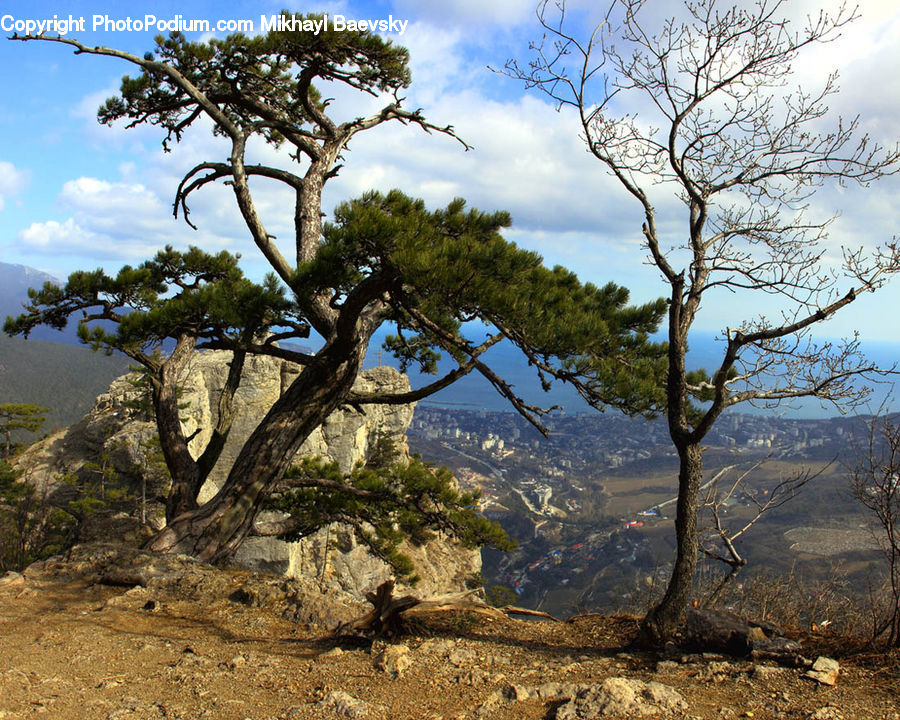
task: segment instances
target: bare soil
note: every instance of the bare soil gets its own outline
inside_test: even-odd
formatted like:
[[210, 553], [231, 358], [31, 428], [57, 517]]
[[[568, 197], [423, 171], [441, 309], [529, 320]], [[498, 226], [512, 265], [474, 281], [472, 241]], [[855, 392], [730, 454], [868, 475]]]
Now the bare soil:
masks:
[[[295, 609], [287, 614], [283, 599], [270, 592], [273, 578], [198, 566], [176, 581], [129, 588], [103, 584], [83, 563], [47, 562], [0, 586], [0, 718], [46, 718], [56, 720], [115, 720], [136, 719], [297, 720], [339, 717], [407, 720], [534, 720], [554, 717], [561, 700], [540, 699], [534, 689], [549, 683], [594, 683], [613, 676], [659, 681], [676, 689], [686, 699], [688, 710], [669, 717], [846, 720], [900, 720], [900, 658], [862, 652], [840, 637], [802, 636], [804, 655], [828, 654], [841, 662], [841, 674], [833, 688], [802, 677], [803, 670], [757, 661], [675, 651], [664, 655], [630, 650], [638, 622], [630, 617], [587, 616], [564, 622], [501, 619], [456, 612], [420, 616], [408, 623], [402, 636], [371, 642], [338, 641], [328, 633], [297, 622]], [[411, 664], [398, 678], [377, 667], [376, 656], [387, 644], [403, 644]], [[326, 704], [336, 690], [363, 702], [349, 707]]]

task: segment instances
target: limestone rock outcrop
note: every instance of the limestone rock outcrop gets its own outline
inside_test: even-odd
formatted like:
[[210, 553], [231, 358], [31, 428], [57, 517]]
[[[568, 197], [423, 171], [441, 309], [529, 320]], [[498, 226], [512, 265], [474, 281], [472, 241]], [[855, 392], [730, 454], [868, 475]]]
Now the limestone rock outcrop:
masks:
[[[156, 426], [139, 407], [143, 390], [135, 385], [135, 375], [117, 378], [105, 393], [98, 397], [92, 410], [76, 424], [34, 445], [19, 460], [31, 482], [44, 491], [54, 489], [63, 475], [75, 476], [101, 464], [125, 476], [143, 475], [149, 482], [151, 496], [165, 488], [164, 472], [154, 478], [151, 440], [156, 437]], [[348, 528], [335, 525], [293, 544], [270, 538], [248, 538], [235, 560], [245, 567], [296, 577], [316, 577], [322, 590], [362, 597], [390, 576], [389, 568], [358, 544]], [[380, 437], [394, 438], [405, 453], [405, 433], [413, 415], [414, 405], [366, 405], [359, 409], [347, 407], [335, 411], [305, 442], [298, 456], [320, 456], [333, 460], [346, 472], [365, 459], [369, 448]], [[257, 356], [248, 357], [235, 401], [238, 412], [225, 447], [199, 498], [201, 502], [212, 496], [226, 477], [241, 447], [267, 411], [300, 371], [296, 365], [279, 359]], [[195, 354], [181, 382], [182, 424], [187, 437], [196, 432], [190, 448], [197, 455], [206, 444], [216, 418], [218, 395], [227, 375], [228, 352], [216, 351]], [[480, 554], [439, 539], [422, 547], [406, 547], [421, 580], [414, 590], [424, 596], [461, 590], [467, 578], [480, 569]], [[409, 390], [408, 378], [390, 367], [381, 367], [363, 371], [354, 387], [361, 392]], [[158, 505], [148, 518], [161, 523]]]

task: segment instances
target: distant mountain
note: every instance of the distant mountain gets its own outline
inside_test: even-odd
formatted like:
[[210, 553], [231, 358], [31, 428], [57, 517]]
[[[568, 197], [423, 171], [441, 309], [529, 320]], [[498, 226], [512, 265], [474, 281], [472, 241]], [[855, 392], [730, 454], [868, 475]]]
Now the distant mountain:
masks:
[[[543, 391], [533, 367], [529, 367], [523, 355], [507, 341], [491, 349], [484, 357], [488, 364], [528, 402], [546, 407], [557, 404], [568, 412], [582, 412], [590, 409], [571, 387], [556, 382], [547, 394]], [[448, 407], [456, 406], [492, 410], [508, 410], [511, 406], [481, 375], [473, 373], [424, 401], [426, 404]], [[0, 263], [0, 318], [20, 313], [29, 287], [40, 287], [46, 281], [60, 282], [50, 275], [26, 266]], [[687, 360], [691, 367], [715, 368], [721, 360], [722, 347], [712, 334], [696, 334]], [[94, 394], [103, 390], [115, 374], [109, 374], [114, 366], [124, 372], [128, 362], [122, 358], [116, 365], [113, 360], [79, 347], [86, 364], [85, 372], [90, 376], [95, 367], [104, 381]], [[866, 343], [863, 348], [871, 358], [884, 367], [890, 367], [900, 359], [900, 343]], [[30, 338], [71, 345], [80, 345], [75, 332], [75, 324], [71, 323], [63, 332], [37, 327]], [[383, 364], [397, 366], [397, 361], [380, 349], [388, 329], [382, 329], [373, 339], [366, 359], [365, 368]], [[796, 410], [786, 412], [789, 417], [824, 417], [836, 415], [834, 407], [822, 408], [815, 399], [799, 402]], [[892, 384], [878, 385], [871, 403], [873, 411], [892, 389]], [[419, 387], [433, 381], [436, 377], [423, 375], [411, 369], [409, 373], [414, 387]], [[39, 359], [17, 350], [19, 362], [36, 363], [38, 369], [45, 367]], [[0, 370], [0, 403], [12, 387]], [[452, 368], [452, 363], [445, 359], [441, 364], [442, 373]], [[47, 357], [56, 357], [60, 351], [47, 349]], [[66, 377], [69, 371], [63, 367], [56, 377]], [[311, 351], [309, 346], [295, 346], [299, 351]], [[3, 354], [13, 351], [0, 348], [0, 363]], [[29, 381], [31, 388], [40, 384]], [[754, 412], [753, 408], [747, 407], [743, 411]], [[44, 403], [54, 407], [60, 403]], [[40, 356], [37, 348], [31, 349]]]
[[20, 303], [26, 296], [26, 292], [29, 287], [41, 287], [46, 281], [59, 282], [57, 278], [51, 275], [27, 266], [0, 262], [0, 306], [4, 307]]
[[[33, 403], [50, 408], [44, 430], [49, 431], [66, 426], [81, 418], [91, 407], [97, 395], [105, 391], [112, 379], [128, 371], [128, 359], [121, 355], [111, 356], [93, 352], [79, 343], [73, 323], [62, 332], [44, 327], [36, 328], [27, 340], [9, 337], [0, 332], [0, 403], [13, 402]], [[0, 318], [21, 314], [29, 287], [40, 288], [46, 282], [60, 283], [53, 276], [30, 267], [0, 262]]]
[[107, 388], [112, 380], [128, 371], [129, 360], [121, 355], [110, 356], [93, 352], [88, 348], [31, 339], [10, 338], [0, 333], [0, 403], [21, 402], [34, 403], [51, 409], [43, 430], [50, 431], [67, 426], [81, 418], [92, 406], [95, 398]]
[[[17, 316], [23, 312], [23, 305], [28, 299], [27, 292], [29, 288], [39, 289], [47, 282], [61, 284], [60, 280], [49, 274], [27, 266], [0, 262], [0, 324], [10, 315]], [[38, 327], [30, 334], [29, 338], [67, 344], [81, 344], [77, 337], [75, 323], [71, 324], [61, 332], [48, 327]]]

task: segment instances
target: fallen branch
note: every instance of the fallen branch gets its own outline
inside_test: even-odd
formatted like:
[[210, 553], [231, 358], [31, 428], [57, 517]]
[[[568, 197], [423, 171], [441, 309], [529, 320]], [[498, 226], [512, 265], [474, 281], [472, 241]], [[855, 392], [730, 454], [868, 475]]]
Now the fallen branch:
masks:
[[401, 622], [400, 616], [402, 612], [421, 602], [418, 598], [411, 595], [393, 599], [394, 580], [388, 580], [381, 584], [374, 593], [367, 593], [366, 598], [373, 605], [373, 609], [361, 617], [347, 623], [340, 624], [335, 631], [337, 636], [371, 634], [378, 635], [395, 633], [399, 629]]
[[555, 622], [564, 622], [546, 612], [533, 610], [516, 606], [511, 606], [507, 605], [502, 608], [502, 611], [508, 615], [523, 615], [543, 618], [551, 620]]

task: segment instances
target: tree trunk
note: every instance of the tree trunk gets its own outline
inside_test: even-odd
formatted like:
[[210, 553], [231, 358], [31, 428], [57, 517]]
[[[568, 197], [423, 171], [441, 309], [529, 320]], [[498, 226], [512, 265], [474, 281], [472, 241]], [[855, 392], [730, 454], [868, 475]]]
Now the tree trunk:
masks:
[[207, 446], [195, 461], [189, 449], [189, 439], [185, 436], [179, 413], [178, 383], [193, 354], [196, 339], [183, 334], [172, 353], [160, 366], [157, 379], [153, 386], [153, 401], [160, 444], [172, 482], [166, 501], [166, 523], [171, 524], [177, 517], [198, 509], [197, 496], [219, 457], [227, 439], [234, 417], [233, 399], [239, 385], [246, 355], [244, 351], [235, 351], [229, 365], [229, 373], [219, 397], [217, 422]]
[[154, 383], [153, 400], [161, 448], [172, 480], [172, 486], [167, 497], [166, 508], [166, 520], [169, 524], [178, 516], [197, 509], [197, 498], [201, 482], [198, 466], [189, 452], [187, 439], [184, 434], [179, 415], [178, 400], [178, 380], [191, 357], [195, 342], [193, 338], [182, 334], [172, 353], [161, 366], [158, 381]]
[[256, 516], [275, 485], [280, 481], [302, 443], [346, 398], [358, 374], [368, 343], [368, 336], [350, 343], [351, 347], [343, 351], [328, 347], [319, 353], [316, 361], [306, 367], [272, 407], [245, 443], [225, 482], [217, 494], [201, 507], [176, 519], [148, 543], [149, 549], [162, 552], [184, 553], [206, 562], [218, 562], [228, 559], [237, 549], [251, 529]]
[[648, 646], [659, 646], [674, 635], [679, 625], [682, 615], [690, 600], [698, 556], [697, 502], [702, 478], [702, 449], [698, 442], [677, 445], [680, 463], [679, 472], [679, 490], [675, 523], [677, 547], [677, 554], [674, 568], [664, 597], [660, 603], [652, 609], [643, 622], [639, 642]]

